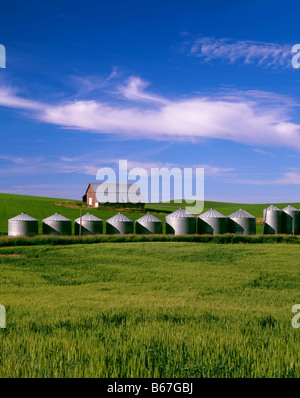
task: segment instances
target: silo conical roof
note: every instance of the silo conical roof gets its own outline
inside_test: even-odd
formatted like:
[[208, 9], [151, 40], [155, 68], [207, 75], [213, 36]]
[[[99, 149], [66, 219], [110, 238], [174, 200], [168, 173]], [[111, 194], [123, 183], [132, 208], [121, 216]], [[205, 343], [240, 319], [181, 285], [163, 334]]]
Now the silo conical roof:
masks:
[[198, 217], [202, 219], [205, 218], [226, 218], [226, 216], [225, 216], [219, 212], [212, 208], [211, 209], [202, 214], [201, 213]]
[[[283, 211], [277, 207], [273, 205], [270, 205], [267, 209], [267, 211]], [[264, 210], [266, 210], [265, 208]]]
[[[81, 217], [82, 222], [83, 221], [92, 221], [97, 222], [102, 221], [104, 221], [99, 218], [89, 213], [88, 213]], [[76, 219], [75, 222], [80, 223], [80, 217]]]
[[47, 218], [43, 220], [43, 222], [46, 221], [71, 221], [71, 220], [63, 216], [58, 213], [53, 214], [55, 215], [50, 216]]
[[132, 220], [127, 217], [119, 212], [118, 214], [114, 216], [107, 220], [107, 222], [132, 222]]
[[298, 211], [300, 210], [291, 205], [289, 205], [282, 210], [284, 211]]
[[159, 222], [161, 223], [162, 221], [156, 217], [154, 216], [150, 213], [149, 213], [145, 215], [144, 216], [137, 220], [137, 222]]
[[30, 216], [23, 212], [22, 214], [21, 212], [21, 214], [14, 217], [8, 220], [11, 221], [38, 221], [38, 220]]
[[242, 209], [239, 209], [239, 210], [235, 212], [228, 216], [228, 217], [233, 218], [255, 218], [254, 216], [247, 212]]
[[186, 212], [184, 209], [180, 208], [179, 209], [170, 214], [166, 216], [167, 220], [169, 218], [195, 218], [195, 216], [190, 213]]

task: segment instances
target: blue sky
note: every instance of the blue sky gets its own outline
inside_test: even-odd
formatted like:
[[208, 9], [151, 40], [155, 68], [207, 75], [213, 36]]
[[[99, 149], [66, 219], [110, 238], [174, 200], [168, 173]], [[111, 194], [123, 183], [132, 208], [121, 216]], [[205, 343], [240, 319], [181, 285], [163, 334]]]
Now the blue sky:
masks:
[[127, 159], [131, 167], [205, 167], [205, 199], [248, 203], [300, 202], [300, 70], [291, 66], [293, 44], [300, 43], [298, 15], [300, 8], [294, 1], [109, 1], [12, 1], [1, 4], [0, 23], [0, 43], [6, 47], [6, 69], [0, 69], [0, 192], [80, 199], [90, 181], [96, 181], [96, 170], [101, 167], [116, 167], [119, 159]]

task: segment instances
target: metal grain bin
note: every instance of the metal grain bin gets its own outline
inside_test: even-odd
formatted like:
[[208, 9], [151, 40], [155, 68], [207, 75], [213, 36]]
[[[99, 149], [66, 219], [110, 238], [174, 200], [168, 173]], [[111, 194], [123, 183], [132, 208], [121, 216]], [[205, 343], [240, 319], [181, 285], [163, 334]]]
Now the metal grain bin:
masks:
[[47, 218], [42, 221], [42, 226], [43, 234], [52, 235], [72, 235], [72, 221], [69, 219], [63, 216], [58, 213], [55, 213], [55, 214]]
[[[103, 234], [103, 220], [89, 213], [87, 213], [87, 214], [81, 217], [81, 235], [88, 235]], [[80, 218], [79, 218], [74, 221], [75, 228], [75, 235], [79, 235], [80, 231]]]
[[162, 221], [156, 217], [153, 216], [153, 215], [149, 213], [147, 214], [136, 221], [136, 233], [139, 234], [162, 234]]
[[133, 221], [119, 212], [118, 214], [112, 217], [106, 221], [106, 233], [109, 234], [132, 234], [133, 232], [134, 226]]
[[300, 218], [300, 214], [299, 210], [294, 207], [290, 205], [283, 209], [282, 214], [282, 232], [287, 234], [291, 234], [298, 235], [300, 232], [299, 228]]
[[187, 212], [184, 209], [180, 208], [166, 217], [166, 233], [169, 234], [181, 235], [196, 234], [196, 217], [193, 215]]
[[21, 213], [21, 214], [15, 217], [8, 220], [8, 236], [26, 236], [30, 237], [38, 234], [38, 220], [30, 216], [25, 213]]
[[273, 205], [272, 205], [265, 209], [264, 209], [263, 213], [264, 231], [262, 231], [266, 234], [276, 234], [281, 233], [282, 227], [282, 210]]
[[247, 212], [242, 209], [239, 209], [239, 210], [235, 212], [228, 216], [228, 228], [229, 232], [236, 234], [251, 235], [255, 235], [256, 233], [256, 219], [254, 216]]
[[198, 234], [211, 234], [215, 235], [220, 234], [224, 234], [228, 232], [227, 221], [227, 217], [215, 210], [211, 208], [211, 209], [202, 214], [198, 216]]

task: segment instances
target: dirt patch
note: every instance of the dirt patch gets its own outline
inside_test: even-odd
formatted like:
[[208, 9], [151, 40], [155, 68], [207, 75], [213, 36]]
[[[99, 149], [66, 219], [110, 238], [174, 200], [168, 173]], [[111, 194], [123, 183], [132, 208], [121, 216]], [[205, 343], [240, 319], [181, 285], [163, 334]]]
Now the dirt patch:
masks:
[[79, 209], [82, 207], [82, 208], [86, 208], [86, 206], [84, 206], [83, 207], [82, 202], [73, 202], [69, 201], [71, 202], [59, 202], [53, 203], [57, 206], [66, 207], [66, 208]]

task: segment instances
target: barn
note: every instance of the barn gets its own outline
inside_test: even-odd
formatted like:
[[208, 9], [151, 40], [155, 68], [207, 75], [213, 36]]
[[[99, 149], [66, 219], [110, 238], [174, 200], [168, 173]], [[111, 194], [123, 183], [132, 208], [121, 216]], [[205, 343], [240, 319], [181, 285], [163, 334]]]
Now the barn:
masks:
[[[105, 184], [106, 186], [109, 185], [109, 192], [115, 200], [109, 200], [105, 202], [98, 201], [99, 195], [96, 194], [99, 190], [102, 183], [89, 183], [86, 191], [82, 198], [83, 202], [92, 207], [96, 208], [100, 206], [116, 207], [129, 208], [137, 208], [145, 212], [145, 200], [138, 186], [134, 183], [130, 184]], [[130, 188], [134, 189], [137, 194], [139, 198], [137, 203], [131, 203], [128, 198], [128, 193]]]

